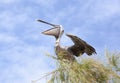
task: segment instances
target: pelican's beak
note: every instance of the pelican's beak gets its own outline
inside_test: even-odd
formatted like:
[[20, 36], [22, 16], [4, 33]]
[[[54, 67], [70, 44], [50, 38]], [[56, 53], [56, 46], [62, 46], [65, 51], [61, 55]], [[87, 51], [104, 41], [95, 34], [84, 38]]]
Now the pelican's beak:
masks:
[[41, 33], [46, 35], [55, 36], [57, 39], [59, 37], [60, 31], [60, 27], [54, 27], [56, 28], [52, 28], [47, 30]]

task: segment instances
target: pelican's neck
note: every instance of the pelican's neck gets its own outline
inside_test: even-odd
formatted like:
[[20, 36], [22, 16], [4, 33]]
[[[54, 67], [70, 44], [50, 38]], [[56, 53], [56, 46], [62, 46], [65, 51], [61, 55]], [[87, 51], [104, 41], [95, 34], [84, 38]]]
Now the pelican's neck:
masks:
[[60, 40], [63, 33], [63, 30], [61, 25], [59, 28], [59, 34], [57, 38], [56, 36], [56, 45], [54, 46], [60, 46]]
[[57, 40], [56, 38], [55, 46], [60, 46], [60, 38], [58, 38]]

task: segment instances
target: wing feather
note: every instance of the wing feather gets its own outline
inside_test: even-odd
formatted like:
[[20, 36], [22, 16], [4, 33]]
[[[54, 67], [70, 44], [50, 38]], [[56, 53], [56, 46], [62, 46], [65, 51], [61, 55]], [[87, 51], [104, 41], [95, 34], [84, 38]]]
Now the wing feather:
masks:
[[71, 38], [71, 39], [74, 43], [74, 45], [68, 48], [68, 52], [69, 51], [74, 55], [78, 57], [79, 56], [83, 54], [84, 53], [85, 53], [90, 56], [91, 55], [94, 53], [96, 53], [95, 49], [90, 45], [85, 42], [85, 41], [81, 39], [76, 36], [70, 34], [66, 34], [67, 36]]

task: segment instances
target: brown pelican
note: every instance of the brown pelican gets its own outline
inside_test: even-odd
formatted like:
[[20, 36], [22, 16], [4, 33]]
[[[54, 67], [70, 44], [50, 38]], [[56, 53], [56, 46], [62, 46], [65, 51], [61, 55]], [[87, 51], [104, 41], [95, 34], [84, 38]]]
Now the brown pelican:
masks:
[[74, 45], [67, 47], [63, 47], [60, 45], [60, 41], [61, 37], [64, 32], [63, 27], [60, 25], [56, 25], [46, 22], [42, 20], [37, 20], [37, 21], [48, 24], [49, 25], [53, 26], [54, 27], [43, 32], [42, 33], [42, 34], [54, 36], [56, 39], [55, 49], [56, 55], [59, 57], [57, 58], [71, 60], [75, 60], [75, 55], [77, 57], [85, 53], [90, 56], [91, 55], [96, 53], [95, 49], [90, 45], [83, 40], [79, 38], [76, 36], [70, 34], [66, 34], [70, 39], [71, 37], [71, 39], [74, 43]]

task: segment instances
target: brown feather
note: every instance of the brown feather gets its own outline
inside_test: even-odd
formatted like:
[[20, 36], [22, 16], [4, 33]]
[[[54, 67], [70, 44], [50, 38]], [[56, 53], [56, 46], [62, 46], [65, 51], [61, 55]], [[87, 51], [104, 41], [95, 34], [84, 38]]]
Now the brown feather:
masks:
[[81, 39], [76, 36], [68, 34], [66, 35], [71, 38], [71, 39], [74, 43], [74, 45], [68, 48], [68, 52], [69, 51], [74, 55], [78, 57], [79, 56], [83, 54], [84, 53], [85, 53], [90, 56], [91, 55], [94, 53], [96, 53], [95, 49], [90, 45], [85, 42], [85, 41]]

